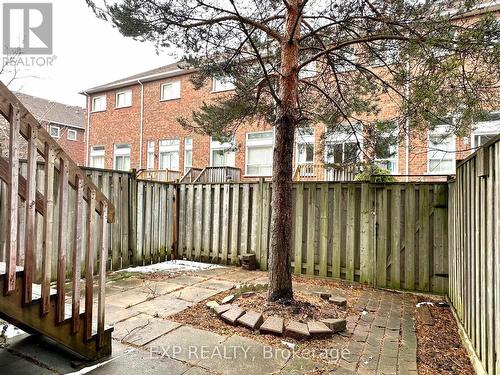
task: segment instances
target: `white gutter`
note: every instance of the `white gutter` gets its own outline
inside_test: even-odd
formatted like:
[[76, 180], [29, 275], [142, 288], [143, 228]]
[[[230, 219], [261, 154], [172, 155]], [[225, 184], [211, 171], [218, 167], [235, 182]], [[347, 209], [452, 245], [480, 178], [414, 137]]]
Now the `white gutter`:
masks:
[[405, 176], [406, 182], [409, 182], [409, 138], [410, 125], [409, 112], [409, 105], [410, 85], [410, 81], [409, 77], [410, 71], [409, 61], [407, 59], [406, 64], [407, 76], [407, 80], [405, 84], [405, 97], [406, 103], [405, 128]]
[[140, 133], [139, 158], [139, 169], [142, 169], [142, 164], [143, 144], [143, 126], [144, 106], [144, 87], [143, 83], [139, 80], [137, 80], [141, 87], [141, 98], [140, 119]]
[[90, 112], [91, 97], [87, 92], [83, 92], [83, 93], [87, 98], [87, 109], [86, 107], [87, 113], [87, 117], [86, 136], [85, 134], [86, 142], [86, 147], [85, 162], [85, 166], [89, 166], [89, 151], [90, 131]]

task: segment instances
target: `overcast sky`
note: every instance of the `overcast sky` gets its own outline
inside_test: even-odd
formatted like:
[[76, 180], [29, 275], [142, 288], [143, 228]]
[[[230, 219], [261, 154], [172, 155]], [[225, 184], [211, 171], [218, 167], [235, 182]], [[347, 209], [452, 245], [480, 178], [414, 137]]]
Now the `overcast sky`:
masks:
[[[52, 67], [45, 67], [20, 68], [19, 75], [27, 78], [19, 78], [11, 84], [10, 89], [68, 104], [85, 106], [85, 97], [77, 93], [82, 90], [146, 70], [168, 64], [177, 60], [181, 56], [173, 51], [164, 51], [158, 55], [153, 44], [138, 42], [123, 36], [109, 23], [98, 19], [87, 6], [85, 0], [52, 0], [53, 8], [53, 53], [56, 57]], [[23, 3], [27, 0], [9, 0], [8, 3]], [[51, 1], [46, 0], [28, 1], [46, 3]], [[3, 75], [2, 81], [6, 81], [7, 77]]]

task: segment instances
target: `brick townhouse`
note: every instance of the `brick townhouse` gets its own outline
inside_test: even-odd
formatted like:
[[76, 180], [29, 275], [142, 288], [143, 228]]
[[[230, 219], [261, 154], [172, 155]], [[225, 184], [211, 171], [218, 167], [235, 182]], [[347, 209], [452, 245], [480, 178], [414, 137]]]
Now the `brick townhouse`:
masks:
[[[189, 117], [193, 111], [199, 109], [202, 104], [221, 95], [228, 95], [234, 87], [229, 83], [213, 79], [211, 83], [196, 91], [189, 79], [194, 70], [182, 69], [175, 63], [92, 88], [82, 92], [87, 98], [87, 165], [104, 168], [125, 169], [166, 169], [177, 170], [182, 174], [191, 167], [203, 168], [209, 166], [234, 166], [241, 169], [243, 178], [270, 177], [272, 168], [273, 129], [271, 125], [247, 124], [237, 129], [232, 142], [222, 144], [206, 136], [181, 127], [176, 118]], [[386, 156], [374, 161], [395, 175], [429, 176], [454, 174], [456, 161], [464, 158], [473, 150], [500, 132], [500, 108], [493, 108], [487, 121], [476, 122], [467, 136], [461, 137], [449, 134], [447, 124], [436, 127], [431, 133], [413, 129], [411, 123], [398, 123], [399, 131], [403, 126], [408, 129], [407, 136], [400, 136], [398, 142], [390, 146]], [[346, 132], [338, 131], [323, 138], [326, 126], [319, 124], [312, 128], [298, 130], [294, 154], [294, 168], [300, 165], [321, 165], [326, 162], [342, 164], [364, 158], [357, 148], [356, 137], [363, 143], [365, 129], [357, 129], [355, 134], [348, 126]], [[367, 120], [389, 120], [400, 118], [400, 103], [385, 93], [378, 98], [380, 110], [378, 117]], [[309, 67], [303, 74], [314, 75], [314, 67]], [[497, 6], [494, 10], [488, 8], [480, 11], [499, 11]]]
[[[38, 97], [18, 92], [14, 93], [22, 103], [33, 115], [75, 162], [80, 165], [84, 165], [85, 159], [85, 115], [84, 108], [76, 106], [72, 106]], [[2, 117], [0, 120], [0, 147], [7, 153], [8, 147], [7, 139], [8, 135], [8, 124]]]

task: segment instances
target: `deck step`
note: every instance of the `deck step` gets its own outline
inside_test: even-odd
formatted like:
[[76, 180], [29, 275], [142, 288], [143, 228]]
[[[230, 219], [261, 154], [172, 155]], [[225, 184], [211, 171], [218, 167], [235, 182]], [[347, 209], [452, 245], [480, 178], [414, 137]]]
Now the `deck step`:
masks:
[[[85, 313], [81, 312], [79, 316], [79, 331], [75, 334], [71, 334], [71, 327], [72, 323], [71, 314], [71, 304], [65, 304], [65, 319], [60, 323], [56, 323], [56, 307], [57, 293], [51, 292], [49, 311], [47, 315], [43, 317], [40, 316], [40, 303], [41, 299], [38, 295], [31, 303], [22, 305], [22, 297], [23, 273], [22, 268], [16, 272], [16, 288], [13, 293], [6, 295], [0, 292], [0, 317], [23, 330], [31, 332], [35, 331], [44, 335], [67, 347], [67, 348], [84, 357], [93, 360], [106, 356], [111, 355], [111, 333], [114, 328], [106, 326], [102, 339], [102, 344], [99, 348], [97, 333], [97, 321], [92, 321], [92, 337], [88, 340], [84, 340], [84, 321]], [[4, 290], [5, 274], [0, 272], [0, 291]]]

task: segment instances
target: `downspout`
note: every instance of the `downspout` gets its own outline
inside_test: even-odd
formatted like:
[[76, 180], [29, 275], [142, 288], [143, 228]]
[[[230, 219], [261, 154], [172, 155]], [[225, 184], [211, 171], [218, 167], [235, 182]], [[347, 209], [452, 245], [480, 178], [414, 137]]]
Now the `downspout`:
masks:
[[406, 182], [409, 182], [409, 137], [410, 126], [409, 111], [409, 106], [410, 84], [410, 69], [409, 60], [406, 61], [407, 79], [405, 85], [405, 97], [406, 105], [405, 112], [406, 110], [405, 119], [405, 174], [405, 178]]
[[85, 166], [89, 166], [89, 151], [90, 131], [90, 103], [90, 96], [87, 92], [83, 92], [87, 99], [87, 120], [86, 137], [85, 135], [86, 140], [86, 144], [85, 149], [86, 147], [85, 160]]
[[141, 87], [141, 98], [140, 119], [140, 135], [139, 133], [140, 138], [139, 153], [140, 153], [139, 158], [139, 169], [142, 169], [143, 146], [143, 124], [144, 104], [144, 87], [143, 83], [139, 80], [137, 80]]

